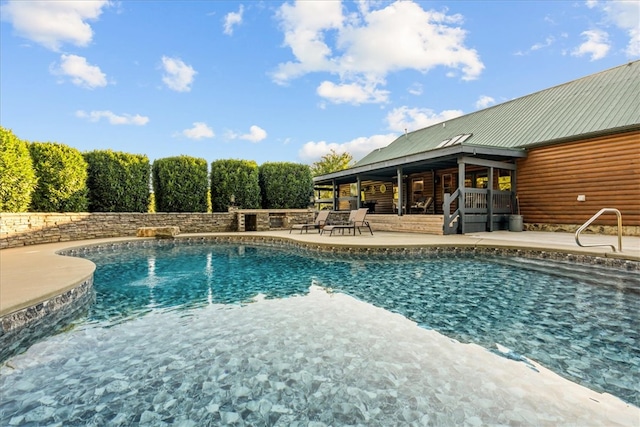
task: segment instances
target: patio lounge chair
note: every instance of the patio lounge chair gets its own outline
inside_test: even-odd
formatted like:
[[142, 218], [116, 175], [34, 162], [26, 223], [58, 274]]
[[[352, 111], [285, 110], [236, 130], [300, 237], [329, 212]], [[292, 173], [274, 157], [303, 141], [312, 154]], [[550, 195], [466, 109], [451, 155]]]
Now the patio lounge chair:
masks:
[[296, 229], [300, 229], [300, 232], [302, 235], [302, 231], [308, 232], [308, 229], [318, 229], [318, 233], [326, 223], [330, 212], [330, 210], [321, 210], [316, 217], [315, 221], [313, 223], [299, 224], [293, 224], [290, 229], [290, 235], [292, 230]]
[[417, 203], [411, 206], [411, 212], [415, 212], [422, 213], [426, 214], [428, 210], [433, 209], [433, 197], [430, 197], [426, 198], [420, 198], [417, 202]]
[[372, 235], [373, 235], [369, 222], [365, 220], [368, 208], [361, 208], [356, 210], [352, 210], [350, 213], [349, 219], [347, 223], [341, 224], [331, 224], [327, 225], [321, 230], [321, 234], [324, 234], [324, 232], [329, 231], [331, 236], [334, 230], [340, 230], [344, 235], [344, 230], [346, 230], [350, 233], [352, 229], [355, 236], [356, 228], [361, 235], [360, 228], [367, 227]]

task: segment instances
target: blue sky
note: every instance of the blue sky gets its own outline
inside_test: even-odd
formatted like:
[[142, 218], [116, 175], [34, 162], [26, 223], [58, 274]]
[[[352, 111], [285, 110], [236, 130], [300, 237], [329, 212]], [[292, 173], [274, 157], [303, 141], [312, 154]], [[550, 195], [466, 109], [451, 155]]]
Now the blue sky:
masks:
[[147, 155], [151, 160], [183, 154], [207, 159], [244, 159], [258, 162], [287, 161], [311, 164], [331, 149], [352, 154], [357, 161], [374, 148], [387, 145], [400, 134], [598, 72], [640, 58], [640, 1], [329, 1], [139, 1], [0, 0], [0, 124], [24, 140], [59, 142], [82, 150], [109, 149]]

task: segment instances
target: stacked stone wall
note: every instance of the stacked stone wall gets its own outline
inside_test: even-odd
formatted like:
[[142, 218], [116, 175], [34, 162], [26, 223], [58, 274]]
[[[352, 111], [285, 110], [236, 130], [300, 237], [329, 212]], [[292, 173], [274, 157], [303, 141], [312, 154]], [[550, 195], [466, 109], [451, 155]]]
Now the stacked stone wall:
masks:
[[[134, 237], [139, 227], [161, 227], [178, 226], [181, 233], [238, 232], [238, 211], [219, 213], [0, 213], [0, 249], [38, 244], [111, 237]], [[282, 211], [287, 218], [286, 224], [307, 221], [312, 212], [304, 210], [298, 211]], [[268, 211], [263, 211], [267, 213], [260, 225], [261, 230], [269, 230]]]

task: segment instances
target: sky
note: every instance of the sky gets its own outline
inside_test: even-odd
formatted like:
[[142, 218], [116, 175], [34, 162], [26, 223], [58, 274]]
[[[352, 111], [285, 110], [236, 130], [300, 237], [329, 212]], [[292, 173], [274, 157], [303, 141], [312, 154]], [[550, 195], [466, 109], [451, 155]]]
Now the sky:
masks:
[[102, 148], [149, 156], [150, 161], [183, 154], [208, 160], [231, 159], [312, 164], [331, 151], [350, 153], [355, 160], [409, 132], [599, 72], [640, 58], [640, 1], [562, 0], [353, 1], [311, 0], [300, 1], [114, 0], [0, 0], [0, 125], [26, 141], [63, 143], [83, 152]]

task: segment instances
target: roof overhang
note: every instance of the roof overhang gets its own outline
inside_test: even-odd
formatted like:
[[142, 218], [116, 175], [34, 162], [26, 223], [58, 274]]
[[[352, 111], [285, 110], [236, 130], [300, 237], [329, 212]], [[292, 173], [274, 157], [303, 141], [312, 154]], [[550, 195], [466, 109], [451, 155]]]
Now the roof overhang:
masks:
[[352, 183], [359, 179], [364, 180], [368, 179], [375, 180], [394, 179], [397, 175], [398, 168], [401, 167], [404, 175], [431, 170], [443, 169], [456, 167], [460, 158], [464, 158], [471, 161], [475, 158], [492, 161], [503, 162], [526, 157], [526, 151], [522, 149], [510, 149], [462, 144], [428, 151], [360, 166], [356, 164], [354, 167], [313, 178], [314, 184], [319, 185], [337, 183], [335, 184]]

